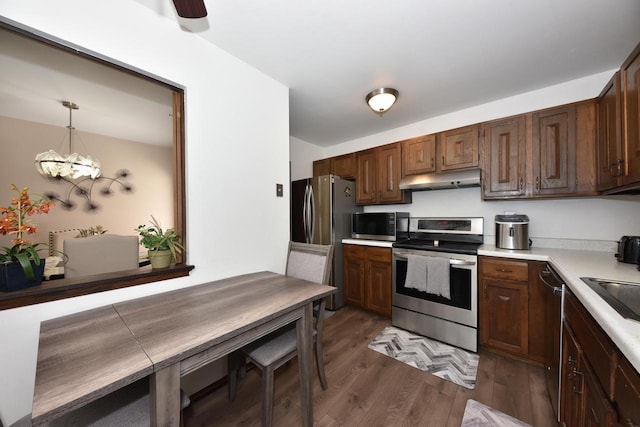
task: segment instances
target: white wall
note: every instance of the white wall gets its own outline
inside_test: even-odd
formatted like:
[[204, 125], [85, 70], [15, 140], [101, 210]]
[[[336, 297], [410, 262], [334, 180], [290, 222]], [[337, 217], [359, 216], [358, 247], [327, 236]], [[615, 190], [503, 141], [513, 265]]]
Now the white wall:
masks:
[[[0, 4], [0, 15], [175, 82], [186, 88], [186, 133], [188, 262], [196, 267], [189, 277], [0, 312], [0, 416], [5, 426], [31, 411], [40, 321], [58, 316], [140, 296], [205, 282], [237, 274], [262, 270], [283, 272], [289, 232], [288, 184], [283, 198], [275, 198], [275, 184], [289, 182], [289, 158], [288, 89], [253, 68], [206, 42], [195, 34], [182, 31], [176, 22], [162, 18], [140, 4], [127, 0], [114, 0], [107, 2], [89, 2], [82, 0], [3, 0]], [[267, 111], [255, 99], [269, 99], [271, 104]]]
[[291, 176], [291, 181], [311, 177], [313, 173], [312, 164], [313, 161], [325, 157], [323, 148], [294, 137], [290, 137], [290, 142]]
[[[412, 205], [369, 206], [364, 211], [407, 211], [413, 216], [483, 216], [485, 221], [485, 240], [491, 242], [495, 233], [494, 216], [505, 211], [516, 211], [530, 216], [530, 235], [538, 245], [579, 247], [612, 250], [620, 236], [629, 234], [640, 235], [640, 196], [625, 196], [590, 198], [533, 200], [482, 201], [480, 188], [414, 192]], [[426, 120], [381, 133], [350, 141], [334, 146], [321, 148], [321, 156], [313, 159], [335, 156], [414, 137], [508, 116], [596, 97], [616, 70], [612, 70], [550, 87], [499, 100]], [[307, 157], [292, 158], [292, 169], [305, 170], [305, 166], [296, 163], [305, 163], [307, 169], [311, 167]], [[564, 240], [577, 240], [573, 244]], [[302, 146], [309, 150], [306, 141]], [[292, 149], [292, 153], [299, 151]]]
[[[20, 188], [29, 187], [32, 198], [53, 191], [65, 199], [68, 193], [72, 202], [77, 204], [75, 208], [66, 211], [58, 201], [48, 214], [30, 217], [30, 222], [37, 226], [38, 232], [27, 237], [33, 242], [47, 242], [48, 231], [75, 228], [88, 228], [100, 225], [111, 234], [138, 235], [134, 230], [138, 225], [148, 223], [152, 214], [164, 228], [174, 227], [174, 198], [173, 147], [146, 144], [78, 131], [80, 138], [75, 135], [76, 147], [81, 154], [89, 154], [100, 161], [104, 176], [113, 178], [119, 169], [127, 169], [131, 175], [122, 181], [133, 186], [133, 192], [127, 193], [122, 191], [122, 186], [107, 179], [98, 180], [92, 191], [92, 199], [100, 208], [89, 213], [85, 208], [86, 200], [74, 193], [72, 186], [62, 181], [52, 182], [38, 173], [33, 165], [35, 154], [51, 149], [59, 150], [60, 142], [68, 139], [68, 131], [65, 126], [54, 126], [0, 116], [0, 145], [3, 149], [0, 171], [0, 206], [6, 206], [16, 194], [9, 186], [13, 182]], [[113, 193], [107, 197], [100, 194], [100, 190], [110, 183]], [[10, 236], [0, 236], [0, 245], [10, 245]], [[25, 165], [25, 167], [5, 167], [9, 165]]]

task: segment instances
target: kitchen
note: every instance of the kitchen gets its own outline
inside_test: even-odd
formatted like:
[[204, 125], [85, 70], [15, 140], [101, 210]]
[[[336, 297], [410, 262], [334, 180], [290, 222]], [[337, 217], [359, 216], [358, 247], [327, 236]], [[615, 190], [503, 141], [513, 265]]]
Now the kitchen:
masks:
[[[192, 277], [154, 287], [85, 298], [2, 315], [2, 336], [16, 351], [1, 355], [4, 367], [1, 375], [8, 380], [0, 391], [2, 417], [12, 420], [28, 412], [32, 391], [27, 383], [32, 376], [37, 344], [38, 321], [105, 304], [108, 300], [123, 299], [231, 275], [245, 269], [283, 269], [281, 257], [288, 235], [288, 207], [286, 192], [284, 199], [272, 198], [273, 182], [288, 182], [287, 160], [291, 159], [291, 180], [311, 176], [311, 161], [318, 159], [469, 124], [597, 96], [610, 74], [605, 73], [534, 92], [485, 104], [331, 147], [320, 147], [292, 137], [289, 156], [288, 90], [246, 66], [242, 67], [216, 49], [209, 51], [199, 43], [196, 48], [189, 48], [191, 41], [170, 25], [135, 5], [119, 4], [136, 22], [114, 27], [113, 22], [123, 19], [121, 13], [106, 6], [97, 13], [106, 19], [80, 23], [76, 20], [79, 14], [96, 15], [94, 8], [75, 1], [66, 9], [36, 1], [40, 18], [33, 13], [34, 2], [3, 2], [1, 11], [3, 15], [99, 52], [105, 52], [122, 61], [176, 80], [190, 87], [187, 125], [189, 144], [188, 156], [190, 259], [197, 267]], [[609, 196], [605, 198], [535, 200], [482, 202], [478, 188], [416, 193], [412, 205], [367, 207], [367, 211], [406, 210], [416, 216], [448, 216], [461, 213], [485, 217], [485, 236], [492, 236], [491, 220], [495, 214], [507, 210], [527, 213], [532, 220], [531, 237], [541, 247], [548, 240], [555, 244], [579, 245], [587, 241], [605, 242], [612, 252], [616, 239], [625, 234], [637, 234], [637, 225], [631, 231], [628, 224], [636, 224], [637, 200], [636, 196]], [[213, 186], [238, 172], [237, 166], [220, 164], [213, 169], [208, 159], [218, 159], [221, 152], [226, 156], [242, 158], [246, 179], [227, 186]], [[170, 64], [162, 54], [150, 59], [140, 54], [140, 49], [165, 52], [168, 45], [177, 52], [185, 52], [178, 62], [187, 66]], [[242, 221], [252, 221], [256, 203], [262, 206], [261, 219], [270, 224], [269, 231], [241, 228]], [[241, 75], [246, 77], [236, 83], [212, 89], [211, 76]], [[139, 40], [139, 19], [159, 41]], [[275, 104], [266, 110], [254, 104], [254, 92], [268, 98]], [[256, 193], [257, 199], [243, 200], [237, 194]], [[194, 69], [202, 70], [206, 77], [194, 76]], [[210, 141], [227, 141], [223, 149]], [[254, 244], [250, 247], [243, 243], [249, 236]], [[227, 101], [212, 105], [211, 98]], [[247, 149], [252, 150], [253, 156], [246, 156]], [[576, 211], [580, 213], [579, 223], [575, 219]], [[215, 198], [208, 198], [214, 187]], [[211, 62], [197, 60], [203, 56]], [[274, 143], [264, 145], [265, 138]], [[274, 240], [273, 233], [283, 237]]]
[[[369, 213], [396, 212], [407, 212], [418, 221], [426, 217], [438, 217], [456, 221], [461, 217], [484, 218], [484, 226], [478, 234], [483, 234], [485, 245], [480, 247], [477, 253], [485, 259], [480, 264], [494, 262], [491, 258], [548, 261], [556, 269], [563, 271], [563, 280], [572, 282], [570, 288], [589, 304], [600, 324], [607, 332], [608, 337], [613, 339], [618, 347], [627, 349], [627, 355], [635, 359], [635, 352], [628, 350], [634, 347], [636, 326], [632, 321], [624, 320], [609, 308], [606, 303], [592, 293], [581, 278], [586, 276], [611, 278], [619, 281], [638, 282], [638, 273], [635, 267], [636, 261], [627, 259], [631, 264], [619, 263], [614, 256], [615, 251], [620, 251], [616, 242], [621, 236], [638, 233], [638, 195], [629, 195], [571, 198], [558, 198], [522, 201], [514, 200], [495, 201], [483, 200], [486, 190], [476, 181], [478, 188], [459, 188], [434, 191], [412, 191], [412, 204], [365, 206], [364, 210]], [[518, 251], [495, 249], [497, 225], [493, 221], [494, 216], [507, 212], [527, 213], [531, 221], [526, 224], [531, 227], [527, 239], [531, 237], [533, 248], [518, 255]], [[515, 339], [522, 342], [505, 344], [499, 340], [493, 347], [506, 348], [508, 352], [529, 356], [527, 346], [534, 342], [542, 347], [537, 350], [538, 362], [544, 361], [544, 339], [527, 342], [526, 330], [528, 314], [521, 314], [534, 308], [525, 302], [523, 307], [520, 302], [520, 314], [516, 311], [511, 319], [522, 330], [516, 333]], [[368, 147], [389, 146], [379, 143], [373, 146], [361, 145], [352, 145], [341, 151], [326, 152], [313, 162], [313, 169], [306, 172], [317, 174], [324, 159], [333, 157], [336, 164], [354, 150], [359, 157]], [[416, 320], [405, 321], [398, 318], [397, 308], [398, 296], [394, 293], [392, 323], [442, 340], [444, 335], [438, 335], [445, 327], [430, 330], [427, 326], [421, 327]], [[607, 425], [618, 418], [610, 412], [598, 413], [598, 425]], [[403, 151], [406, 147], [405, 142], [411, 141], [406, 134], [392, 136], [384, 142], [401, 141]], [[492, 333], [479, 329], [479, 335], [487, 346], [493, 338]], [[514, 261], [506, 261], [506, 267], [497, 264], [496, 271], [510, 272]], [[394, 248], [394, 280], [392, 284], [394, 291], [399, 284], [395, 280], [396, 247], [406, 247], [395, 243]], [[475, 343], [468, 344], [465, 340], [454, 341], [455, 345], [474, 349]], [[350, 245], [367, 245], [367, 242], [351, 239], [342, 241]], [[469, 125], [469, 121], [456, 122], [447, 117], [452, 127]], [[345, 294], [348, 290], [348, 275], [345, 271], [344, 282]], [[524, 280], [528, 281], [526, 269], [531, 267], [526, 261], [519, 266], [525, 265]], [[605, 387], [610, 397], [614, 392], [609, 390], [614, 386], [605, 382]], [[380, 304], [376, 300], [376, 305], [367, 308], [378, 313]], [[560, 404], [560, 397], [557, 392], [554, 407], [556, 411]], [[613, 373], [606, 370], [599, 374], [605, 378]], [[542, 95], [551, 96], [555, 92], [551, 89]], [[579, 97], [572, 100], [566, 98], [563, 102], [581, 101]], [[596, 86], [593, 93], [598, 93], [603, 88]], [[488, 327], [490, 323], [481, 323], [479, 328]], [[513, 112], [504, 111], [503, 116], [511, 116]], [[563, 419], [570, 425], [578, 421]], [[485, 117], [485, 120], [495, 120], [499, 117]], [[577, 356], [569, 356], [569, 365]], [[500, 319], [502, 323], [510, 321], [507, 317]], [[561, 335], [560, 328], [556, 325], [556, 334]], [[448, 130], [435, 128], [433, 133]], [[603, 307], [604, 314], [594, 307]], [[462, 335], [462, 331], [449, 335]], [[356, 180], [362, 176], [357, 171]], [[540, 218], [537, 226], [534, 218]], [[480, 275], [485, 274], [480, 266]], [[410, 138], [418, 139], [414, 133]], [[382, 246], [377, 242], [371, 246]], [[399, 186], [403, 188], [404, 178]], [[360, 307], [367, 305], [357, 302]], [[485, 286], [483, 290], [486, 296], [487, 290]], [[547, 336], [550, 330], [544, 329]], [[556, 348], [561, 347], [558, 340]], [[414, 305], [411, 310], [417, 312]], [[575, 312], [570, 318], [575, 319]], [[526, 113], [521, 110], [516, 113]], [[542, 327], [539, 322], [536, 327]]]

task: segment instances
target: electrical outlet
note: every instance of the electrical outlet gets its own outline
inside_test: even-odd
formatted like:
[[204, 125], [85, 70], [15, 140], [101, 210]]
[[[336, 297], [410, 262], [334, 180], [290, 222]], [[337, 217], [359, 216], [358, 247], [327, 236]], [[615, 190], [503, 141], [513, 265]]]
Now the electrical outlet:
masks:
[[283, 197], [283, 184], [276, 184], [276, 196], [279, 197]]

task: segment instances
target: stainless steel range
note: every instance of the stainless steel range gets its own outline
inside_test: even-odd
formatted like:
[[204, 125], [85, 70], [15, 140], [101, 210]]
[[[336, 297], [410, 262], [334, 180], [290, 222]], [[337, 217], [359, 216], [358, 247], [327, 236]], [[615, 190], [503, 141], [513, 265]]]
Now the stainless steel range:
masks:
[[[393, 243], [393, 292], [392, 325], [472, 351], [477, 352], [478, 301], [477, 296], [477, 249], [483, 242], [483, 217], [466, 218], [458, 217], [412, 217], [409, 221], [409, 239]], [[424, 287], [418, 286], [421, 279], [424, 269]], [[442, 259], [448, 260], [448, 271], [446, 271], [446, 264]]]

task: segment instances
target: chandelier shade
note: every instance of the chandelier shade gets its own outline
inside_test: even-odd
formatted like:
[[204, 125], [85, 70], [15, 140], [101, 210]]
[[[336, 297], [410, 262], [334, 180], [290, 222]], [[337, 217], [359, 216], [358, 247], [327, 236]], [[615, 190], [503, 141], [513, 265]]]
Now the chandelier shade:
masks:
[[62, 105], [69, 109], [69, 124], [67, 127], [69, 131], [69, 154], [62, 155], [52, 149], [37, 154], [35, 158], [35, 165], [36, 169], [41, 175], [51, 178], [63, 178], [76, 179], [86, 177], [93, 179], [99, 178], [101, 171], [101, 167], [99, 162], [90, 156], [83, 156], [73, 151], [73, 144], [72, 134], [75, 129], [72, 125], [72, 111], [79, 109], [79, 105], [63, 100]]
[[366, 95], [366, 101], [370, 108], [375, 112], [380, 115], [381, 115], [390, 109], [394, 104], [399, 96], [399, 92], [395, 89], [391, 88], [380, 88], [372, 91]]

